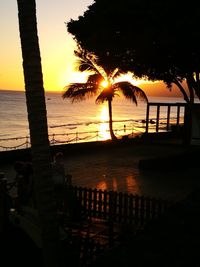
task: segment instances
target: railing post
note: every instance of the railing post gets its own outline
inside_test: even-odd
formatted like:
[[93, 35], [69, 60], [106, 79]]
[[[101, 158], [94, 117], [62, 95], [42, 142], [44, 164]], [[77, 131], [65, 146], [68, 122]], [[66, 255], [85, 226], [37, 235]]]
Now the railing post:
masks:
[[170, 115], [170, 111], [171, 107], [172, 106], [168, 105], [167, 112], [167, 129], [166, 127], [167, 131], [169, 131]]
[[146, 115], [146, 133], [148, 133], [149, 117], [150, 105], [148, 102], [147, 106]]
[[179, 126], [180, 116], [180, 106], [178, 104], [177, 109], [177, 123], [176, 121], [177, 125], [178, 126]]
[[156, 120], [156, 132], [160, 131], [159, 130], [159, 126], [160, 114], [160, 106], [158, 103], [157, 107], [157, 111]]

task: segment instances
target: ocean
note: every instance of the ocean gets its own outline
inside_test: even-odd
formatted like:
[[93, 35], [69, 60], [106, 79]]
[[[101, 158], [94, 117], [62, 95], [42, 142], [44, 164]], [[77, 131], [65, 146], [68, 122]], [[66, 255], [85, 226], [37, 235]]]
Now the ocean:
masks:
[[[95, 104], [95, 98], [72, 104], [68, 99], [62, 99], [62, 93], [53, 93], [47, 92], [45, 95], [47, 112], [49, 139], [52, 144], [70, 143], [81, 142], [97, 141], [109, 139], [108, 112], [107, 103], [101, 104]], [[24, 92], [0, 90], [0, 150], [10, 150], [20, 148], [26, 148], [29, 141], [29, 130], [27, 116], [25, 93]], [[145, 131], [145, 126], [144, 121], [146, 118], [146, 112], [147, 104], [141, 101], [139, 101], [137, 106], [131, 102], [121, 97], [116, 96], [113, 102], [113, 126], [115, 133], [118, 137], [129, 134], [136, 135]], [[171, 97], [149, 97], [149, 102], [168, 102], [172, 103], [179, 102], [183, 102], [183, 98]], [[166, 109], [161, 111], [160, 118], [165, 120], [166, 116]], [[150, 119], [155, 120], [155, 110], [152, 110]], [[172, 118], [176, 115], [176, 111], [171, 110]], [[155, 125], [152, 125], [152, 131], [155, 131]], [[163, 128], [165, 125], [163, 122]]]
[[[179, 172], [175, 171], [142, 171], [138, 169], [137, 162], [137, 155], [141, 155], [135, 146], [133, 158], [132, 151], [124, 149], [113, 159], [112, 154], [108, 154], [98, 153], [98, 160], [90, 153], [84, 156], [68, 157], [66, 164], [69, 172], [73, 178], [73, 184], [78, 186], [96, 188], [104, 190], [112, 190], [169, 199], [176, 199], [181, 197], [194, 187], [199, 181], [197, 172], [183, 167]], [[63, 100], [61, 93], [46, 93], [46, 103], [50, 140], [54, 139], [54, 144], [58, 144], [64, 142], [86, 142], [96, 140], [104, 140], [109, 138], [108, 131], [108, 120], [107, 103], [100, 105], [96, 105], [94, 99], [91, 99], [78, 103], [71, 104], [69, 100]], [[14, 149], [26, 147], [29, 134], [26, 106], [25, 92], [5, 91], [0, 92], [0, 150]], [[145, 131], [145, 125], [141, 121], [146, 119], [146, 111], [147, 105], [140, 101], [137, 106], [126, 100], [118, 97], [113, 101], [113, 117], [115, 132], [118, 136], [132, 133], [137, 134]], [[184, 101], [180, 98], [170, 97], [149, 97], [149, 102], [167, 102], [172, 103]], [[1, 167], [1, 171], [4, 172], [6, 177], [11, 180], [15, 177], [15, 172], [12, 165], [6, 165]], [[166, 109], [160, 109], [160, 118], [163, 119], [163, 130], [166, 125], [163, 118], [166, 118]], [[156, 111], [152, 109], [150, 119], [154, 120]], [[155, 155], [157, 150], [152, 148], [151, 156]], [[177, 111], [172, 109], [171, 116], [175, 116]], [[155, 124], [152, 124], [152, 131], [155, 130]], [[148, 154], [149, 150], [144, 152]]]

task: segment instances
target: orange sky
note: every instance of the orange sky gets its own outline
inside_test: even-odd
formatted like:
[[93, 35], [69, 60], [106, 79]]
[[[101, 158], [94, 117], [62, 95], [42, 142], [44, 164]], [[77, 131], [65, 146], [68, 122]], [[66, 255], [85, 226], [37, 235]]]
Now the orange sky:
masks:
[[[38, 32], [42, 64], [44, 83], [45, 90], [52, 91], [61, 91], [66, 84], [74, 80], [76, 75], [73, 72], [75, 59], [73, 53], [75, 47], [75, 43], [72, 38], [67, 32], [67, 29], [65, 23], [71, 19], [75, 19], [85, 11], [89, 5], [93, 3], [93, 0], [75, 0], [71, 1], [61, 0], [36, 0]], [[17, 90], [24, 90], [24, 82], [22, 64], [21, 47], [19, 35], [17, 0], [1, 0], [0, 3], [0, 44], [1, 42], [0, 57], [1, 61], [0, 68], [0, 89]]]
[[163, 82], [155, 82], [153, 83], [149, 83], [141, 84], [140, 87], [141, 88], [144, 90], [148, 97], [149, 96], [164, 96], [171, 97], [175, 96], [177, 97], [181, 96], [182, 98], [182, 95], [179, 89], [175, 86], [172, 87], [172, 90], [169, 90]]
[[[75, 19], [85, 11], [89, 5], [93, 3], [93, 0], [75, 0], [71, 1], [61, 0], [36, 0], [37, 13], [38, 31], [42, 63], [44, 85], [45, 91], [62, 91], [64, 86], [71, 82], [84, 81], [85, 75], [74, 72], [75, 68], [75, 59], [73, 52], [76, 46], [72, 38], [67, 32], [65, 22], [68, 22], [71, 18]], [[1, 31], [0, 40], [1, 44], [0, 55], [1, 62], [0, 67], [0, 89], [13, 90], [24, 90], [24, 83], [20, 40], [19, 36], [18, 21], [17, 1], [9, 0], [0, 0], [0, 33]], [[162, 83], [146, 83], [138, 85], [149, 95], [163, 95], [170, 96], [179, 94], [179, 91], [175, 87], [171, 93]]]

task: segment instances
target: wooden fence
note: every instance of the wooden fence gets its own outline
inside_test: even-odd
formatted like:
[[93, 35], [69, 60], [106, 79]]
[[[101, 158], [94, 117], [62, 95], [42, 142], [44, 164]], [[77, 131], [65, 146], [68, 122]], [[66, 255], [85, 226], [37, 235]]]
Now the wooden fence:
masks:
[[[63, 249], [66, 249], [65, 253], [73, 258], [73, 262], [76, 261], [76, 266], [85, 267], [94, 262], [96, 258], [102, 255], [106, 249], [118, 244], [118, 237], [120, 233], [115, 231], [116, 224], [119, 226], [129, 224], [131, 227], [127, 229], [139, 230], [149, 221], [157, 218], [163, 214], [169, 206], [170, 202], [164, 200], [124, 193], [112, 191], [71, 186], [67, 188], [66, 194], [70, 192], [73, 193], [73, 201], [76, 201], [80, 205], [76, 207], [81, 209], [82, 215], [89, 221], [89, 225], [83, 221], [77, 224], [66, 224], [60, 225], [64, 231], [64, 235], [62, 241]], [[0, 233], [4, 232], [7, 222], [9, 212], [9, 220], [15, 223], [17, 217], [17, 223], [32, 239], [38, 247], [42, 247], [37, 209], [30, 207], [22, 206], [23, 214], [18, 214], [18, 212], [13, 210], [12, 212], [6, 209], [7, 205], [5, 197], [7, 192], [6, 185], [6, 180], [2, 174], [0, 181], [0, 212], [1, 222]], [[99, 228], [95, 220], [96, 219], [100, 223]]]
[[132, 224], [142, 226], [150, 220], [160, 217], [169, 206], [170, 202], [166, 200], [158, 199], [142, 196], [130, 194], [119, 192], [94, 189], [88, 188], [76, 187], [72, 187], [75, 194], [78, 200], [82, 207], [82, 211], [84, 215], [88, 216], [88, 218], [97, 218], [102, 219], [106, 221], [111, 221], [122, 224]]
[[[77, 234], [75, 229], [71, 229], [70, 223], [68, 228], [66, 224], [64, 229], [70, 232], [73, 231], [74, 235], [71, 236], [71, 244], [75, 244], [76, 248], [73, 249], [74, 252], [78, 250], [77, 257], [79, 257], [80, 266], [87, 266], [93, 262], [98, 257], [103, 254], [106, 249], [117, 245], [121, 236], [125, 234], [131, 235], [132, 233], [136, 233], [151, 221], [162, 216], [172, 203], [166, 200], [130, 194], [126, 193], [96, 189], [72, 186], [67, 189], [66, 194], [69, 193], [73, 195], [73, 204], [77, 201], [78, 205], [73, 208], [79, 210], [84, 219], [83, 222], [81, 219], [81, 226], [77, 228]], [[128, 229], [127, 233], [123, 226]]]

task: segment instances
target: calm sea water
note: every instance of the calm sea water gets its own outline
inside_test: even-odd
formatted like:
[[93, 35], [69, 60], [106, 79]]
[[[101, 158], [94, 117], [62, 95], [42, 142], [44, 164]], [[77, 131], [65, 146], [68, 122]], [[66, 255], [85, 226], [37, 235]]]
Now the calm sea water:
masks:
[[[46, 102], [48, 122], [48, 127], [51, 143], [68, 142], [83, 142], [109, 139], [108, 120], [108, 114], [107, 103], [95, 105], [95, 99], [90, 99], [77, 103], [72, 104], [69, 100], [63, 99], [61, 93], [46, 93]], [[25, 147], [26, 136], [29, 136], [29, 130], [27, 116], [25, 93], [23, 92], [9, 91], [0, 90], [0, 150]], [[135, 134], [144, 132], [144, 123], [142, 123], [146, 116], [146, 103], [139, 101], [137, 106], [122, 97], [116, 97], [113, 102], [113, 124], [116, 135]], [[167, 97], [150, 97], [148, 101], [155, 102], [183, 102], [183, 98]], [[166, 110], [161, 111], [161, 117], [166, 118]], [[155, 119], [155, 113], [152, 109], [151, 118]], [[172, 118], [173, 116], [173, 109], [172, 112]]]
[[[132, 151], [121, 151], [114, 160], [111, 153], [111, 155], [98, 154], [98, 161], [93, 161], [94, 157], [93, 155], [70, 157], [67, 160], [67, 167], [73, 178], [73, 184], [79, 186], [119, 191], [143, 195], [166, 198], [179, 198], [193, 188], [198, 181], [199, 174], [196, 172], [191, 173], [191, 169], [180, 171], [179, 175], [175, 172], [139, 171], [137, 164], [139, 151], [135, 146], [133, 158]], [[96, 105], [94, 99], [74, 104], [62, 99], [61, 93], [46, 93], [46, 101], [48, 120], [49, 134], [55, 134], [54, 139], [60, 141], [73, 138], [80, 137], [79, 141], [87, 141], [104, 139], [108, 138], [108, 115], [106, 103], [102, 105]], [[0, 91], [0, 150], [26, 147], [26, 145], [22, 145], [29, 134], [25, 96], [24, 92]], [[137, 107], [130, 102], [122, 98], [115, 98], [113, 105], [113, 113], [114, 127], [119, 134], [136, 133], [144, 131], [144, 125], [141, 121], [146, 118], [146, 104], [139, 102]], [[148, 99], [151, 102], [184, 102], [181, 98], [152, 97]], [[1, 169], [10, 180], [15, 176], [15, 172], [12, 166], [8, 165]], [[166, 110], [161, 110], [160, 117], [166, 117]], [[155, 110], [151, 111], [150, 118], [155, 120]], [[156, 154], [156, 150], [152, 149], [150, 155]], [[172, 117], [176, 115], [176, 110], [172, 111]], [[123, 128], [126, 124], [126, 129]]]

